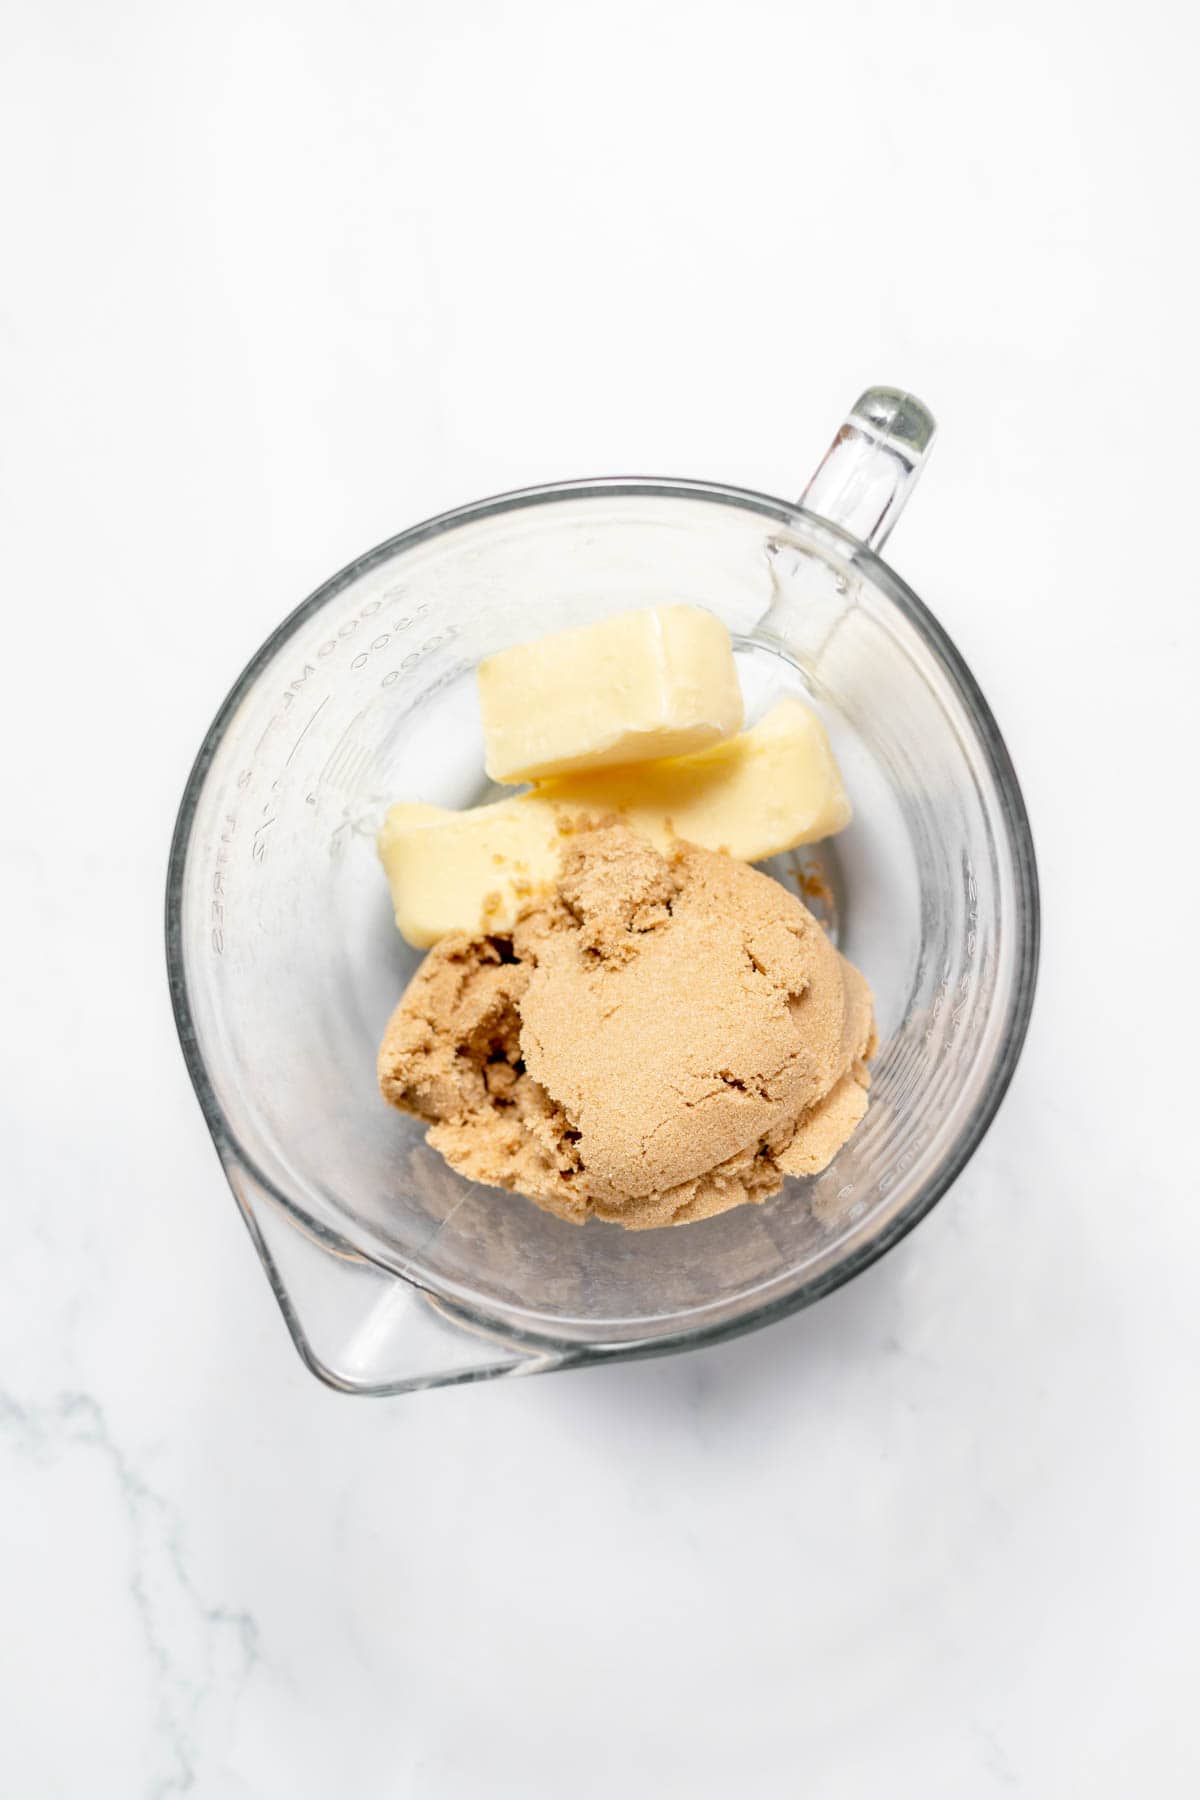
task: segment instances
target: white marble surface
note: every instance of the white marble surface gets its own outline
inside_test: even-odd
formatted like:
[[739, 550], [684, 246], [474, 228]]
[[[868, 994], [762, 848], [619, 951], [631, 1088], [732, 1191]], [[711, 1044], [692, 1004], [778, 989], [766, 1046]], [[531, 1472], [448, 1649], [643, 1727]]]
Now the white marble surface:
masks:
[[[0, 1788], [6, 1796], [219, 1797], [656, 1795], [1192, 1796], [1200, 1787], [1196, 1673], [1200, 1213], [1193, 1117], [1197, 583], [1190, 550], [1196, 487], [1195, 12], [1188, 5], [948, 7], [661, 4], [85, 6], [81, 0], [9, 0], [0, 73], [0, 477], [4, 609], [3, 1000], [4, 1250], [0, 1281]], [[916, 1234], [848, 1290], [772, 1331], [682, 1359], [372, 1403], [335, 1398], [301, 1369], [217, 1169], [174, 1042], [160, 954], [161, 885], [174, 806], [201, 733], [234, 671], [294, 602], [362, 547], [456, 500], [556, 475], [653, 469], [796, 491], [850, 398], [870, 379], [908, 383], [940, 414], [943, 441], [891, 554], [956, 636], [995, 705], [1026, 787], [1044, 874], [1046, 955], [1030, 1043], [1001, 1117], [967, 1174]]]

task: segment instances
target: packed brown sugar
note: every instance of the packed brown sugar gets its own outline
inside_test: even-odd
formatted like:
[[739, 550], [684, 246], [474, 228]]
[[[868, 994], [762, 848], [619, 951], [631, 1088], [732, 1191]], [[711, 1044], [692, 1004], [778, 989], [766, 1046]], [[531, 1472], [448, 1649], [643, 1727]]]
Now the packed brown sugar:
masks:
[[552, 1212], [581, 1223], [591, 1214], [637, 1229], [696, 1220], [776, 1193], [786, 1174], [811, 1175], [827, 1166], [865, 1112], [874, 1032], [871, 995], [863, 976], [836, 950], [802, 902], [769, 877], [723, 853], [681, 844], [665, 856], [619, 821], [609, 821], [565, 839], [557, 889], [530, 904], [509, 935], [447, 935], [430, 951], [389, 1023], [379, 1055], [380, 1084], [388, 1101], [428, 1122], [428, 1140], [464, 1177], [524, 1194]]

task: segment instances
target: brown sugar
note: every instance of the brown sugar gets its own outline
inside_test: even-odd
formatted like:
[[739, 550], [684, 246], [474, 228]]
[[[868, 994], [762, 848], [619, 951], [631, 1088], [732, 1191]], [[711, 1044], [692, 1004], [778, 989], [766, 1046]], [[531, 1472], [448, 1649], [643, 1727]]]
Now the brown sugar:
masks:
[[469, 1179], [521, 1192], [560, 1216], [581, 1222], [591, 1213], [637, 1229], [688, 1222], [777, 1192], [785, 1174], [812, 1175], [827, 1165], [867, 1110], [867, 1059], [875, 1049], [871, 996], [863, 976], [838, 953], [804, 905], [777, 882], [727, 855], [683, 844], [666, 857], [620, 822], [610, 821], [565, 839], [558, 890], [528, 906], [510, 936], [447, 936], [429, 953], [388, 1025], [379, 1058], [380, 1087], [393, 1104], [429, 1122], [428, 1142]]

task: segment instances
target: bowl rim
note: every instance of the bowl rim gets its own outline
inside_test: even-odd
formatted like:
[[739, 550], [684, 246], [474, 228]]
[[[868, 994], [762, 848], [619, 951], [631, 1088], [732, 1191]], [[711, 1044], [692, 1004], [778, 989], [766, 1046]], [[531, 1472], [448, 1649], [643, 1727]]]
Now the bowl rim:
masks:
[[[701, 479], [615, 476], [571, 480], [506, 491], [439, 513], [379, 543], [326, 580], [283, 619], [249, 659], [218, 707], [192, 764], [177, 811], [168, 859], [165, 899], [165, 943], [168, 981], [176, 1027], [189, 1076], [223, 1169], [236, 1165], [297, 1226], [336, 1255], [361, 1259], [425, 1295], [467, 1326], [544, 1356], [549, 1352], [557, 1365], [625, 1356], [649, 1356], [721, 1341], [780, 1320], [833, 1292], [876, 1262], [925, 1218], [966, 1167], [990, 1127], [1008, 1090], [1026, 1039], [1034, 1001], [1040, 953], [1040, 887], [1031, 825], [1010, 753], [976, 678], [938, 619], [892, 567], [855, 537], [797, 504], [750, 489]], [[886, 1225], [834, 1265], [740, 1313], [653, 1335], [598, 1341], [527, 1330], [472, 1304], [450, 1285], [425, 1284], [314, 1219], [264, 1172], [238, 1140], [215, 1093], [196, 1030], [183, 953], [182, 903], [194, 821], [211, 764], [240, 703], [277, 652], [339, 593], [377, 565], [467, 524], [561, 501], [616, 497], [696, 500], [748, 510], [785, 526], [800, 526], [835, 546], [850, 564], [863, 571], [907, 620], [934, 656], [969, 714], [993, 777], [1010, 846], [1015, 895], [1016, 959], [1009, 1013], [990, 1082], [966, 1121], [946, 1160]], [[326, 1374], [304, 1335], [302, 1323], [288, 1304], [284, 1314], [303, 1357], [320, 1374]], [[260, 1235], [247, 1218], [261, 1255]]]

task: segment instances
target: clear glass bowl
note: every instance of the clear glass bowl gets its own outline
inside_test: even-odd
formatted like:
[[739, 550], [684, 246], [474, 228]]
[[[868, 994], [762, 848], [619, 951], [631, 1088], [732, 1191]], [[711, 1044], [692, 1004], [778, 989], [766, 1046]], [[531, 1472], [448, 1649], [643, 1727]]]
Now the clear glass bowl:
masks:
[[[825, 1294], [877, 1258], [929, 1210], [965, 1165], [996, 1111], [1025, 1038], [1037, 966], [1038, 910], [1034, 854], [1018, 784], [994, 720], [962, 660], [922, 603], [864, 543], [809, 510], [753, 493], [694, 481], [570, 483], [483, 501], [401, 533], [329, 581], [279, 628], [241, 675], [208, 732], [183, 798], [170, 861], [167, 924], [170, 981], [183, 1048], [213, 1139], [302, 1355], [321, 1377], [346, 1390], [380, 1392], [690, 1346], [765, 1323]], [[867, 1118], [826, 1172], [766, 1202], [683, 1228], [632, 1234], [594, 1220], [580, 1230], [516, 1196], [466, 1183], [424, 1145], [422, 1127], [385, 1106], [376, 1089], [375, 1054], [384, 1025], [418, 960], [396, 933], [373, 838], [387, 805], [401, 796], [460, 807], [488, 797], [472, 674], [480, 658], [508, 643], [663, 599], [705, 605], [731, 629], [752, 713], [785, 691], [811, 696], [827, 723], [855, 805], [855, 821], [837, 840], [771, 864], [773, 874], [799, 885], [876, 992], [880, 1039]], [[903, 500], [902, 481], [869, 523], [879, 538]], [[825, 494], [825, 511], [853, 517], [852, 496]]]

